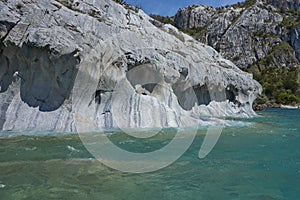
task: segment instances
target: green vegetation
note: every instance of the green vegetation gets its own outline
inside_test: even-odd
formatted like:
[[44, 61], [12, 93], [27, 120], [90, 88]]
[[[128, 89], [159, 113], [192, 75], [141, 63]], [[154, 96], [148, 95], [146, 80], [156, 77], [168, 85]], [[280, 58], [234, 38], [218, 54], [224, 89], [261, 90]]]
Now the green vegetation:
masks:
[[183, 32], [195, 38], [195, 39], [199, 39], [200, 38], [205, 34], [207, 27], [205, 26], [203, 27], [196, 28], [196, 27], [190, 29], [184, 30], [180, 30]]
[[[181, 31], [197, 39], [201, 38], [204, 34], [206, 30], [207, 27], [205, 25], [204, 27], [200, 27], [196, 28], [196, 27], [188, 29], [182, 29], [179, 31]], [[164, 24], [170, 24], [175, 26], [174, 20], [173, 17], [167, 17], [156, 15], [150, 15], [152, 18]], [[192, 5], [191, 7], [188, 8], [192, 8]]]
[[105, 18], [101, 17], [101, 12], [94, 9], [90, 9], [88, 12], [88, 16], [89, 14], [90, 16], [95, 18], [96, 19], [100, 22], [105, 22], [106, 21]]
[[255, 4], [256, 2], [256, 0], [247, 0], [244, 2], [239, 2], [233, 5], [232, 4], [233, 8], [237, 9], [238, 8], [248, 8]]
[[[100, 22], [105, 22], [105, 19], [101, 17], [101, 12], [94, 9], [91, 9], [87, 12], [89, 13], [86, 13], [81, 10], [77, 8], [80, 4], [79, 2], [74, 2], [74, 0], [56, 0], [66, 7], [71, 10], [82, 13], [83, 14], [87, 14], [92, 17], [93, 17], [99, 21]], [[57, 7], [59, 5], [55, 4], [53, 4]], [[59, 6], [58, 8], [60, 9]]]
[[291, 9], [289, 10], [287, 10], [287, 12], [295, 16], [298, 16], [299, 14], [299, 12], [295, 10]]
[[296, 19], [292, 17], [283, 17], [283, 21], [281, 22], [281, 26], [288, 28], [295, 26], [300, 25], [300, 17], [299, 15]]
[[150, 17], [151, 17], [156, 20], [164, 24], [170, 24], [175, 26], [174, 22], [172, 17], [168, 17], [168, 16], [166, 17], [158, 15], [151, 14]]
[[234, 57], [233, 56], [232, 61], [237, 61], [241, 59], [242, 58], [241, 55], [238, 55]]
[[24, 4], [20, 2], [16, 4], [17, 9], [21, 9], [23, 6], [24, 8]]
[[259, 32], [257, 32], [253, 34], [255, 37], [266, 38], [277, 38], [278, 36], [276, 34], [272, 33], [267, 33], [263, 31]]
[[258, 81], [262, 85], [263, 89], [263, 95], [258, 99], [257, 103], [260, 104], [266, 103], [268, 102], [280, 104], [291, 104], [291, 105], [300, 103], [300, 84], [299, 80], [300, 74], [300, 70], [295, 67], [289, 67], [283, 66], [277, 61], [279, 60], [283, 61], [284, 58], [288, 59], [294, 63], [297, 63], [296, 59], [292, 55], [294, 54], [292, 48], [288, 42], [283, 42], [278, 45], [265, 57], [248, 68], [246, 71], [251, 73], [254, 75], [254, 79]]
[[284, 11], [286, 10], [281, 10], [281, 14], [283, 18], [283, 21], [281, 22], [281, 26], [288, 28], [295, 26], [300, 25], [300, 12], [299, 12], [295, 10], [290, 10]]
[[294, 51], [293, 49], [288, 42], [281, 42], [281, 43], [274, 47], [272, 51], [266, 56], [262, 59], [253, 65], [257, 65], [260, 70], [261, 70], [268, 67], [282, 67], [282, 64], [278, 62], [278, 60], [285, 61], [283, 60], [288, 59], [290, 62], [297, 63], [297, 61], [294, 55]]
[[[78, 2], [74, 3], [74, 0], [55, 0], [60, 3], [69, 9], [77, 12], [84, 13], [84, 12], [77, 8], [75, 7], [79, 6]], [[53, 4], [57, 7], [59, 5]]]
[[269, 101], [274, 102], [278, 104], [296, 104], [300, 103], [300, 87], [299, 78], [300, 70], [295, 67], [291, 67], [289, 68], [266, 68], [259, 73], [255, 75], [256, 80], [262, 84], [264, 90], [263, 94], [263, 98], [260, 99], [261, 103], [266, 103], [262, 100]]
[[126, 2], [123, 0], [112, 0], [115, 2], [122, 5], [126, 5]]
[[123, 6], [124, 8], [132, 10], [136, 12], [137, 14], [140, 8], [138, 7], [127, 4], [124, 0], [112, 0], [115, 2]]
[[271, 23], [273, 21], [270, 19], [265, 19], [264, 22], [267, 23]]
[[185, 41], [184, 37], [180, 32], [178, 33], [173, 30], [174, 29], [169, 29], [169, 33], [175, 36], [175, 37], [183, 42]]

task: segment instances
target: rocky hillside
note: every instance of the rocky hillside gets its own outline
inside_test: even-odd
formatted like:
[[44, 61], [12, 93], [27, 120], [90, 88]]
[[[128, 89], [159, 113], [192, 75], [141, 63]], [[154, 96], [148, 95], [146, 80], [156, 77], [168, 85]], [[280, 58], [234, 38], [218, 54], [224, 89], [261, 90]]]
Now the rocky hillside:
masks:
[[[239, 67], [246, 71], [253, 73], [255, 78], [260, 81], [263, 86], [266, 95], [269, 99], [279, 103], [287, 104], [300, 103], [300, 88], [297, 73], [299, 72], [300, 62], [300, 0], [247, 0], [246, 2], [224, 7], [216, 8], [208, 6], [190, 6], [179, 10], [175, 16], [174, 23], [178, 28], [191, 35], [198, 40], [215, 48], [222, 56], [233, 61]], [[289, 78], [286, 74], [296, 74], [296, 75]], [[279, 76], [276, 78], [270, 78], [270, 76]], [[290, 79], [287, 83], [286, 79]]]
[[0, 0], [0, 130], [27, 130], [88, 131], [103, 128], [123, 127], [129, 128], [178, 127], [186, 126], [207, 125], [209, 116], [234, 116], [247, 117], [255, 115], [252, 109], [252, 102], [261, 91], [261, 87], [249, 74], [242, 71], [231, 62], [223, 58], [212, 48], [197, 41], [170, 25], [165, 25], [155, 21], [137, 8], [127, 5], [120, 5], [120, 1], [103, 0], [99, 1], [87, 0], [41, 0], [37, 1], [21, 0]]

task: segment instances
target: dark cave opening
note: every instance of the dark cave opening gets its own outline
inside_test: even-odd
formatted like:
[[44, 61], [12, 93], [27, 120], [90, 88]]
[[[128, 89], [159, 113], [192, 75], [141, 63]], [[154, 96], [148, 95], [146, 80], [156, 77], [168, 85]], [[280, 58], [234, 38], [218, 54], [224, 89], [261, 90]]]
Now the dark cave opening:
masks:
[[234, 85], [231, 85], [227, 86], [227, 87], [225, 91], [226, 95], [226, 99], [227, 99], [231, 102], [236, 103], [236, 97], [238, 94], [238, 89], [233, 86]]
[[173, 90], [178, 99], [179, 105], [185, 110], [191, 110], [196, 104], [199, 105], [205, 105], [207, 106], [210, 102], [214, 101], [221, 102], [227, 100], [234, 103], [239, 103], [236, 101], [236, 97], [238, 93], [238, 89], [236, 88], [232, 85], [230, 85], [223, 90], [218, 89], [216, 89], [220, 87], [211, 87], [211, 89], [210, 90], [206, 84], [199, 86], [201, 85], [196, 85], [192, 87], [186, 88], [185, 89], [185, 84], [184, 82], [180, 82], [173, 85]]
[[[152, 93], [155, 87], [161, 80], [160, 73], [151, 66], [148, 66], [147, 64], [142, 67], [138, 67], [131, 70], [126, 73], [127, 80], [129, 81], [133, 88], [136, 88], [137, 85], [140, 85], [146, 90], [150, 93]], [[143, 94], [146, 95], [146, 93]]]

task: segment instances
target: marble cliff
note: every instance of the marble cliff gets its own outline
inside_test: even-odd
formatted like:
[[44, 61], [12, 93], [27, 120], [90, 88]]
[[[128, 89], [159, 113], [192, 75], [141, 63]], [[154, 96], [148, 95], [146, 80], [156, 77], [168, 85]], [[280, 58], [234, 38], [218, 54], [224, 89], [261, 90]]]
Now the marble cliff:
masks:
[[83, 131], [87, 119], [86, 131], [91, 123], [99, 127], [110, 128], [115, 127], [138, 128], [173, 127], [204, 125], [211, 119], [207, 116], [229, 116], [250, 117], [255, 115], [251, 105], [262, 88], [248, 73], [243, 72], [231, 62], [223, 58], [212, 48], [197, 41], [170, 25], [165, 25], [151, 18], [142, 11], [128, 5], [122, 5], [110, 0], [77, 0], [0, 0], [0, 130], [23, 130], [76, 131], [78, 123]]

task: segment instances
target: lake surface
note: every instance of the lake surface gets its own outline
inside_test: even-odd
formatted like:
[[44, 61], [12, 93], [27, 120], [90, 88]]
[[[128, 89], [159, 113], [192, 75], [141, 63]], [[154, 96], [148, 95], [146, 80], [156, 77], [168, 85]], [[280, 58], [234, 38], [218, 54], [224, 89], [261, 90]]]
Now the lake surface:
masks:
[[[121, 199], [127, 200], [154, 199], [168, 199], [172, 200], [193, 199], [215, 200], [232, 199], [259, 199], [263, 200], [280, 199], [300, 199], [300, 110], [269, 109], [259, 113], [261, 117], [240, 120], [248, 124], [244, 126], [235, 126], [225, 128], [217, 144], [210, 154], [204, 159], [198, 159], [198, 153], [205, 134], [207, 130], [199, 130], [194, 142], [181, 158], [171, 165], [158, 171], [144, 174], [135, 174], [120, 172], [109, 168], [97, 161], [85, 148], [78, 135], [46, 136], [21, 136], [7, 137], [10, 133], [4, 132], [0, 133], [0, 199], [6, 200], [29, 199], [102, 199], [106, 200]], [[129, 141], [128, 138], [115, 135], [111, 137], [118, 146], [132, 150], [158, 148], [171, 140], [174, 135], [174, 130], [166, 130], [156, 138], [147, 142]], [[240, 119], [230, 119], [236, 121]]]

